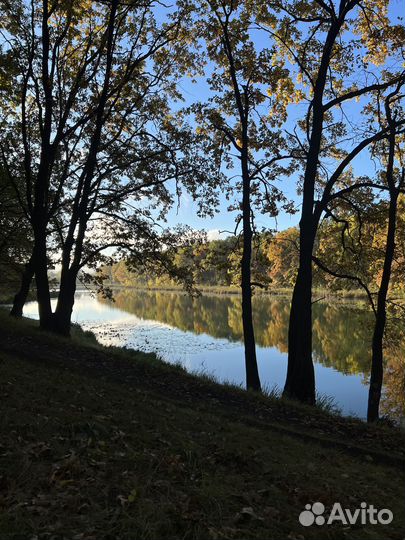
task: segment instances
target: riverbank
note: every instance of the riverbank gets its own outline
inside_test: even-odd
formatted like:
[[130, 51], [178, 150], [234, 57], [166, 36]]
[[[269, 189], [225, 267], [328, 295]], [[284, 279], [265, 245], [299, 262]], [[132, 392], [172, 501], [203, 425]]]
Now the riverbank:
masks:
[[[0, 316], [0, 378], [1, 394], [0, 433], [0, 538], [28, 538], [35, 534], [39, 540], [53, 538], [85, 539], [220, 538], [294, 539], [311, 538], [383, 538], [402, 539], [405, 531], [404, 482], [405, 439], [402, 433], [387, 426], [368, 426], [357, 420], [343, 418], [285, 401], [261, 397], [188, 374], [183, 369], [160, 362], [155, 356], [121, 349], [102, 347], [89, 335], [77, 330], [71, 341], [39, 332], [35, 321], [12, 321], [3, 312]], [[337, 523], [332, 526], [303, 528], [298, 521], [298, 516], [307, 503], [321, 501], [329, 509], [336, 500], [354, 511], [364, 501], [377, 507], [391, 509], [395, 516], [392, 525], [343, 526]]]
[[[334, 301], [347, 303], [354, 302], [359, 302], [368, 304], [368, 298], [364, 291], [360, 289], [348, 290], [336, 290], [313, 288], [313, 294], [314, 302], [327, 302]], [[114, 284], [109, 286], [113, 292], [125, 290], [139, 291], [172, 292], [188, 295], [182, 286], [176, 285], [154, 287], [132, 286]], [[213, 286], [197, 285], [195, 293], [210, 296], [210, 295], [237, 296], [241, 294], [240, 287], [234, 286]], [[289, 288], [272, 287], [264, 288], [254, 287], [254, 295], [261, 296], [280, 297], [290, 299], [292, 295], [293, 289]], [[0, 293], [0, 304], [12, 304], [15, 292], [11, 291], [7, 291]], [[78, 288], [76, 292], [97, 292], [93, 288], [89, 287], [85, 289]], [[36, 296], [35, 291], [31, 290], [28, 296], [28, 301], [35, 300]], [[405, 301], [405, 295], [399, 292], [395, 299], [401, 301]], [[58, 294], [58, 290], [51, 290], [51, 298], [57, 298]]]

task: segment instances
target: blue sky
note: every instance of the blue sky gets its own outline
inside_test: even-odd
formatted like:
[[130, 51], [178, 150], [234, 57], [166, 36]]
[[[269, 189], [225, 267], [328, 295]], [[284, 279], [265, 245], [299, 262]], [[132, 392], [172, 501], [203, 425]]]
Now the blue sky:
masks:
[[[188, 194], [183, 194], [180, 201], [180, 205], [173, 208], [168, 215], [168, 225], [185, 224], [199, 230], [204, 229], [208, 232], [211, 239], [219, 236], [219, 231], [233, 231], [235, 226], [235, 213], [228, 212], [227, 208], [229, 204], [224, 195], [220, 195], [220, 203], [213, 218], [199, 218], [197, 214], [198, 206]], [[180, 84], [186, 105], [209, 98], [210, 92], [206, 81], [202, 78], [193, 84], [190, 79], [184, 78]], [[298, 224], [300, 217], [300, 211], [292, 216], [281, 211], [276, 220], [266, 216], [258, 215], [255, 222], [259, 228], [263, 227], [281, 230]], [[297, 194], [297, 173], [289, 178], [282, 179], [278, 184], [288, 198], [294, 201], [298, 210], [300, 209], [300, 198]], [[354, 170], [356, 174], [373, 174], [374, 166], [367, 153], [363, 152], [354, 163]], [[390, 15], [393, 20], [405, 15], [405, 0], [390, 0]], [[357, 104], [353, 101], [347, 108], [347, 112], [352, 122], [356, 124], [361, 121], [360, 109], [363, 103]], [[293, 107], [291, 111], [294, 118], [302, 117], [308, 106], [304, 103]], [[294, 124], [294, 120], [289, 119], [286, 125], [290, 128]], [[239, 199], [239, 195], [235, 192], [235, 198]], [[221, 234], [228, 237], [229, 232]], [[259, 46], [267, 46], [259, 42]], [[267, 39], [264, 35], [263, 39]]]

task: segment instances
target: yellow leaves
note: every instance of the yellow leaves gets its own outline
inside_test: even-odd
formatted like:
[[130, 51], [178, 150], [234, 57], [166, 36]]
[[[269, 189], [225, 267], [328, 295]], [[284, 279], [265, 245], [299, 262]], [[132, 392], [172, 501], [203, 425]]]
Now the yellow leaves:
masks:
[[341, 79], [335, 79], [333, 83], [333, 87], [336, 93], [337, 92], [341, 92], [343, 89], [343, 80]]
[[267, 89], [267, 95], [274, 98], [274, 103], [277, 109], [285, 109], [289, 104], [294, 103], [299, 103], [303, 99], [304, 95], [303, 91], [296, 88], [291, 78], [288, 77], [278, 79], [275, 89], [271, 87]]
[[176, 119], [173, 115], [169, 114], [166, 114], [162, 121], [162, 126], [166, 131], [170, 132], [174, 132], [176, 123]]
[[137, 498], [138, 494], [137, 489], [133, 488], [135, 489], [132, 489], [128, 496], [120, 495], [117, 496], [117, 499], [121, 505], [122, 506], [124, 507], [130, 504], [134, 503]]
[[268, 28], [276, 29], [278, 22], [276, 15], [272, 12], [270, 6], [265, 2], [253, 2], [252, 6], [246, 5], [250, 12], [254, 11], [258, 21], [265, 26], [270, 27]]
[[368, 45], [369, 53], [365, 56], [365, 60], [370, 62], [377, 66], [382, 66], [384, 63], [389, 51], [387, 44], [379, 39], [376, 40], [372, 39], [368, 39]]
[[305, 97], [305, 93], [301, 90], [300, 89], [296, 89], [292, 97], [293, 99], [292, 103], [297, 104], [303, 101]]
[[195, 127], [195, 131], [196, 135], [205, 136], [207, 136], [209, 132], [209, 128], [205, 125], [206, 126], [200, 126], [202, 125]]
[[388, 15], [388, 0], [364, 0], [362, 4], [364, 8], [359, 10], [356, 21], [353, 28], [354, 33], [361, 36], [362, 41], [367, 51], [364, 57], [364, 62], [369, 62], [377, 66], [383, 65], [390, 51], [389, 41], [388, 37], [390, 32], [390, 23]]

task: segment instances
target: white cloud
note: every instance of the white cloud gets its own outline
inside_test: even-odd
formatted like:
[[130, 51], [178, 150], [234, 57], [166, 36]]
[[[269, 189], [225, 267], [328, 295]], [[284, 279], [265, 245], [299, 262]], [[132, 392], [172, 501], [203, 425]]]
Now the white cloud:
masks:
[[224, 237], [224, 233], [222, 233], [218, 230], [220, 229], [212, 229], [207, 231], [207, 238], [209, 241], [216, 240], [217, 240]]

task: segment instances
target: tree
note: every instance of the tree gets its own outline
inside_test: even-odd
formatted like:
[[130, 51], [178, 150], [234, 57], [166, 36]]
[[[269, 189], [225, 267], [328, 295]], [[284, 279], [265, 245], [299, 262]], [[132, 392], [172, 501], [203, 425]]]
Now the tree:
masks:
[[[372, 422], [378, 420], [383, 380], [384, 365], [383, 360], [383, 346], [387, 315], [387, 297], [391, 279], [393, 262], [395, 254], [395, 245], [397, 226], [398, 203], [400, 194], [405, 188], [405, 167], [402, 154], [399, 149], [399, 141], [397, 137], [395, 120], [399, 112], [398, 106], [393, 114], [392, 110], [402, 96], [398, 96], [399, 87], [387, 96], [384, 103], [386, 120], [389, 130], [387, 145], [386, 150], [387, 160], [384, 182], [388, 190], [388, 217], [382, 274], [379, 286], [375, 311], [375, 323], [372, 344], [372, 358], [367, 416], [367, 421]], [[403, 170], [399, 169], [395, 162], [396, 154], [399, 159], [399, 163]]]
[[[15, 192], [15, 185], [22, 189], [23, 183], [21, 175], [11, 176], [10, 171], [4, 160], [0, 160], [0, 190], [1, 194], [0, 209], [0, 221], [1, 229], [0, 252], [2, 260], [2, 273], [4, 280], [2, 285], [9, 289], [20, 287], [14, 299], [10, 315], [18, 317], [22, 316], [22, 309], [29, 291], [33, 275], [32, 259], [30, 255], [32, 251], [32, 235], [29, 220]], [[7, 125], [6, 117], [18, 104], [15, 83], [15, 79], [18, 75], [17, 63], [12, 52], [7, 46], [7, 42], [0, 43], [0, 110], [6, 114], [0, 116], [0, 128], [3, 132]], [[0, 148], [0, 156], [4, 153], [3, 144]]]
[[269, 275], [271, 280], [276, 286], [287, 287], [292, 287], [295, 281], [298, 266], [299, 250], [298, 244], [299, 232], [297, 228], [291, 226], [291, 228], [281, 231], [273, 237], [269, 244], [268, 253], [267, 255], [270, 263], [270, 270]]
[[[332, 194], [341, 187], [339, 182], [344, 171], [357, 156], [372, 143], [388, 136], [388, 129], [379, 130], [376, 126], [351, 126], [345, 111], [346, 104], [355, 98], [365, 100], [365, 107], [369, 95], [394, 86], [404, 77], [403, 72], [369, 71], [369, 63], [382, 64], [389, 51], [391, 55], [401, 57], [404, 33], [403, 26], [389, 24], [386, 1], [341, 0], [338, 6], [332, 1], [323, 2], [316, 0], [310, 3], [290, 2], [277, 5], [275, 9], [279, 16], [266, 7], [260, 7], [258, 15], [260, 26], [280, 43], [280, 54], [287, 56], [296, 68], [301, 87], [307, 90], [308, 107], [306, 117], [299, 125], [304, 135], [302, 141], [297, 130], [290, 137], [305, 154], [305, 162], [302, 180], [302, 203], [299, 246], [300, 251], [298, 271], [292, 298], [289, 331], [288, 369], [284, 391], [285, 395], [313, 404], [315, 400], [315, 381], [312, 357], [312, 290], [313, 276], [312, 259], [320, 219]], [[357, 80], [353, 85], [352, 76], [355, 72]]]
[[[285, 144], [277, 126], [285, 117], [286, 105], [294, 95], [289, 80], [288, 73], [275, 59], [274, 49], [258, 49], [251, 34], [251, 17], [249, 6], [240, 1], [214, 0], [198, 2], [197, 7], [196, 37], [205, 39], [207, 55], [213, 66], [208, 82], [213, 95], [207, 103], [195, 105], [192, 110], [195, 114], [199, 132], [206, 135], [223, 160], [226, 169], [237, 169], [236, 174], [241, 180], [235, 185], [242, 198], [235, 207], [241, 212], [237, 218], [236, 231], [241, 222], [240, 238], [242, 246], [240, 264], [242, 303], [242, 314], [247, 388], [260, 391], [260, 382], [257, 364], [252, 309], [252, 241], [254, 233], [254, 208], [258, 207], [274, 216], [277, 212], [277, 202], [285, 201], [281, 193], [272, 182], [282, 172], [287, 172], [289, 168], [280, 166], [281, 159], [287, 161], [292, 157], [283, 151]], [[271, 115], [267, 114], [270, 106], [275, 107]]]
[[[56, 72], [60, 59], [73, 57], [82, 44], [78, 31], [73, 31], [73, 21], [79, 22], [81, 13], [76, 2], [62, 7], [56, 4], [50, 7], [48, 1], [41, 2], [2, 2], [3, 19], [2, 24], [3, 47], [7, 44], [9, 53], [17, 67], [16, 86], [13, 100], [16, 106], [2, 108], [3, 122], [5, 126], [2, 143], [3, 162], [11, 180], [20, 177], [24, 179], [23, 186], [14, 183], [17, 198], [32, 227], [34, 242], [32, 257], [35, 273], [41, 325], [47, 328], [51, 326], [52, 316], [47, 269], [47, 235], [49, 222], [58, 207], [66, 178], [63, 174], [60, 180], [55, 176], [64, 170], [56, 166], [60, 159], [61, 148], [68, 135], [80, 127], [84, 120], [75, 118], [74, 124], [68, 124], [69, 114], [76, 100], [84, 97], [83, 87], [85, 67], [81, 65], [78, 71], [81, 75], [74, 79], [70, 88], [61, 83], [65, 81], [59, 70], [57, 77]], [[92, 61], [98, 58], [93, 49], [92, 54]], [[17, 155], [24, 156], [22, 160], [15, 159]], [[76, 56], [70, 64], [77, 60]]]
[[20, 207], [16, 199], [14, 190], [7, 173], [4, 169], [0, 168], [0, 245], [1, 277], [0, 288], [5, 292], [16, 287], [21, 283], [20, 289], [15, 298], [13, 307], [10, 314], [18, 317], [22, 315], [22, 306], [19, 300], [21, 296], [25, 297], [28, 293], [32, 277], [30, 256], [32, 247], [32, 239], [29, 222]]
[[[77, 276], [86, 268], [93, 267], [107, 249], [148, 250], [148, 242], [155, 246], [159, 236], [156, 224], [173, 200], [173, 195], [163, 185], [170, 180], [188, 182], [191, 192], [197, 192], [210, 170], [209, 164], [203, 162], [196, 138], [178, 119], [171, 116], [167, 98], [179, 99], [174, 78], [189, 66], [190, 58], [183, 49], [183, 25], [187, 20], [187, 10], [167, 10], [163, 22], [158, 22], [155, 9], [161, 3], [151, 0], [141, 5], [113, 0], [106, 6], [104, 2], [76, 2], [51, 4], [46, 0], [28, 5], [21, 3], [16, 17], [9, 4], [5, 3], [5, 30], [12, 36], [7, 41], [19, 67], [18, 94], [19, 105], [8, 117], [3, 156], [12, 177], [21, 172], [26, 189], [15, 189], [32, 225], [34, 240], [33, 254], [41, 327], [65, 334], [69, 332]], [[47, 267], [49, 245], [61, 250], [61, 285], [55, 315], [51, 310]], [[178, 232], [162, 235], [161, 242], [178, 236]], [[12, 159], [19, 152], [25, 157], [22, 164]], [[214, 201], [207, 191], [206, 206]]]
[[[341, 199], [346, 206], [346, 212], [355, 212], [351, 217], [336, 217], [335, 209], [328, 211], [334, 220], [342, 225], [342, 239], [345, 247], [346, 240], [350, 242], [349, 258], [346, 262], [346, 270], [333, 271], [316, 257], [317, 264], [336, 277], [346, 278], [360, 284], [367, 293], [375, 318], [372, 340], [371, 368], [367, 418], [369, 422], [378, 421], [384, 373], [384, 336], [386, 332], [388, 295], [391, 284], [392, 270], [396, 254], [396, 243], [400, 194], [405, 190], [405, 171], [402, 145], [403, 133], [398, 134], [396, 121], [403, 113], [400, 102], [403, 97], [401, 90], [402, 82], [383, 99], [378, 96], [375, 111], [382, 126], [386, 125], [388, 130], [388, 138], [378, 142], [373, 150], [373, 155], [382, 162], [383, 168], [375, 185], [379, 186], [384, 198], [377, 204], [373, 200], [364, 210], [357, 201], [350, 198], [352, 192], [346, 190], [344, 195], [340, 194], [336, 199]], [[377, 292], [373, 292], [372, 275], [377, 275]], [[370, 234], [372, 231], [370, 225], [374, 227], [374, 234]], [[353, 229], [357, 230], [357, 234], [353, 236]], [[362, 240], [366, 233], [366, 241]], [[359, 193], [354, 194], [359, 199]]]

